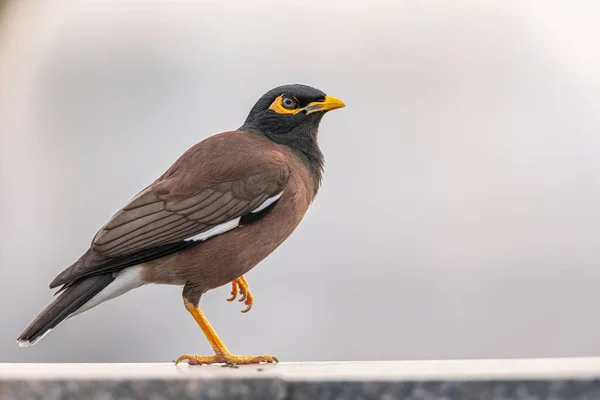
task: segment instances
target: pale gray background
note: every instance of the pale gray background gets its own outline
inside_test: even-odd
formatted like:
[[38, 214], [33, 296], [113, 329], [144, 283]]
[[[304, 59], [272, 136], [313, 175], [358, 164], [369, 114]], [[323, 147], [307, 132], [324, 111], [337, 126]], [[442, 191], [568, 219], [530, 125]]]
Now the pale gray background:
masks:
[[600, 2], [457, 1], [152, 1], [23, 1], [3, 13], [0, 25], [0, 361], [169, 361], [185, 352], [210, 353], [210, 347], [182, 304], [179, 288], [151, 286], [132, 292], [64, 323], [32, 349], [18, 349], [14, 340], [51, 298], [47, 284], [86, 249], [96, 230], [135, 193], [158, 176], [188, 147], [212, 134], [240, 126], [251, 106], [266, 90], [283, 83], [306, 82], [346, 101], [348, 107], [325, 116], [319, 137], [327, 162], [323, 189], [299, 229], [274, 254], [247, 275], [257, 302], [250, 313], [242, 316], [240, 303], [227, 304], [228, 287], [208, 293], [200, 304], [230, 350], [243, 354], [273, 353], [285, 361], [566, 356], [600, 355], [599, 327], [600, 275]]

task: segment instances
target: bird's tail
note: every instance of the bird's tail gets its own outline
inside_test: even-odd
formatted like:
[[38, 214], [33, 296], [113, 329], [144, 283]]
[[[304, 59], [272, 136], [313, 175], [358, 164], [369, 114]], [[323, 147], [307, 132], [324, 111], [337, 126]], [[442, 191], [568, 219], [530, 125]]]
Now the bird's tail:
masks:
[[73, 283], [69, 285], [40, 313], [20, 336], [16, 342], [22, 347], [27, 347], [34, 344], [64, 320], [74, 313], [113, 281], [115, 277], [110, 273], [89, 277]]

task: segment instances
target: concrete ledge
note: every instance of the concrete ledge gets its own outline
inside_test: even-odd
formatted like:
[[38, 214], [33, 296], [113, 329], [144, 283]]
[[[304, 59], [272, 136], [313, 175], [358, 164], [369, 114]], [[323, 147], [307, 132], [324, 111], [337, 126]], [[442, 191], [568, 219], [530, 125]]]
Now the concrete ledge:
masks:
[[600, 358], [581, 358], [575, 359], [470, 360], [458, 361], [351, 362], [329, 363], [284, 363], [272, 365], [229, 367], [162, 364], [0, 364], [0, 400], [27, 399], [176, 399], [394, 399], [403, 398], [424, 399], [600, 399]]

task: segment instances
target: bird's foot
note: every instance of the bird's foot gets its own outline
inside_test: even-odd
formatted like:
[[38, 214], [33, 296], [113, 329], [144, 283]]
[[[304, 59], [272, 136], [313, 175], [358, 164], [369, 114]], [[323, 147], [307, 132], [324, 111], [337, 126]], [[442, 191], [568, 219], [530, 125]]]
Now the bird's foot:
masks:
[[232, 282], [232, 286], [231, 297], [226, 300], [231, 302], [231, 301], [235, 300], [239, 292], [241, 295], [240, 302], [244, 302], [247, 307], [240, 312], [245, 313], [250, 311], [254, 302], [254, 298], [251, 292], [247, 281], [244, 276], [243, 276], [233, 281]]
[[275, 357], [270, 355], [256, 356], [239, 356], [231, 354], [223, 354], [211, 356], [204, 356], [185, 354], [178, 358], [175, 363], [176, 365], [183, 361], [187, 361], [189, 365], [217, 364], [218, 363], [232, 365], [241, 365], [265, 363], [276, 363], [280, 361]]

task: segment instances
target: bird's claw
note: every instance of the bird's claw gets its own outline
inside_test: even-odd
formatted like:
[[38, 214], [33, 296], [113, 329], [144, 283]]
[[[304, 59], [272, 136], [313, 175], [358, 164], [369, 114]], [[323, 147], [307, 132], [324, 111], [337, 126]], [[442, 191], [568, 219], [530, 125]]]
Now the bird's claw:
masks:
[[231, 297], [226, 300], [228, 301], [232, 301], [236, 299], [238, 292], [241, 296], [238, 302], [243, 302], [246, 304], [246, 308], [240, 312], [247, 313], [251, 309], [254, 302], [254, 299], [249, 287], [247, 280], [243, 276], [231, 282], [232, 283]]
[[238, 293], [238, 286], [237, 281], [233, 281], [232, 284], [231, 297], [226, 299], [228, 302], [232, 302], [237, 297]]

